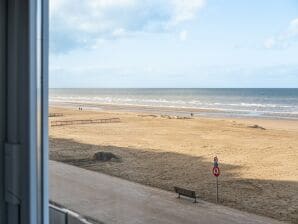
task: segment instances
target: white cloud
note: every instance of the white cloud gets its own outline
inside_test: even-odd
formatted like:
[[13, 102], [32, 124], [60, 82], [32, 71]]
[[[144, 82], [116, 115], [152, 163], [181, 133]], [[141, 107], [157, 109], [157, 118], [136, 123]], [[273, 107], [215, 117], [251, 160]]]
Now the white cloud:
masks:
[[292, 35], [298, 35], [298, 18], [295, 19], [290, 22], [289, 30], [289, 34]]
[[267, 38], [269, 39], [265, 40], [264, 44], [265, 48], [270, 49], [274, 47], [276, 43], [275, 38], [271, 37], [273, 38]]
[[298, 18], [294, 19], [293, 19], [289, 24], [286, 30], [278, 35], [267, 39], [264, 42], [264, 47], [268, 49], [281, 48], [285, 48], [289, 47], [291, 43], [298, 40]]
[[142, 1], [136, 0], [57, 0], [50, 0], [50, 7], [51, 50], [55, 51], [67, 51], [79, 45], [85, 44], [86, 47], [94, 46], [97, 39], [109, 39], [125, 37], [142, 32], [170, 32], [177, 25], [195, 18], [199, 10], [203, 8], [205, 4], [205, 0], [144, 0]]
[[193, 19], [196, 15], [197, 11], [202, 8], [205, 4], [205, 0], [172, 0], [172, 2], [174, 6], [174, 20], [173, 22], [177, 23]]
[[185, 41], [186, 40], [188, 36], [188, 32], [185, 30], [184, 30], [179, 33], [179, 37], [181, 41]]
[[126, 34], [126, 33], [125, 29], [121, 28], [116, 28], [118, 29], [115, 29], [112, 33], [113, 36], [118, 37], [125, 36]]

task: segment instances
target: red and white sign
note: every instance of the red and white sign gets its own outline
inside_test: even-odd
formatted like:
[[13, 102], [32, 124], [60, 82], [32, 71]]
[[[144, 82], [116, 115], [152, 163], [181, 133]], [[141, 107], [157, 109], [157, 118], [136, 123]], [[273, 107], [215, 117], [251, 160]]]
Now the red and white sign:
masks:
[[214, 167], [213, 170], [213, 174], [216, 178], [217, 177], [220, 175], [220, 171], [219, 167]]

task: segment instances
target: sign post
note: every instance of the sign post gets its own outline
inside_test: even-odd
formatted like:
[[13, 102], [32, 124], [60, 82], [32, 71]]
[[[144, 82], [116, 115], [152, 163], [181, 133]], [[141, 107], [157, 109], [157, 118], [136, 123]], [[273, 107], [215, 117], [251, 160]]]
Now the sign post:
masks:
[[216, 177], [216, 203], [218, 203], [218, 177], [220, 174], [220, 170], [218, 166], [218, 159], [216, 155], [214, 158], [214, 164], [213, 171], [212, 171], [214, 176]]

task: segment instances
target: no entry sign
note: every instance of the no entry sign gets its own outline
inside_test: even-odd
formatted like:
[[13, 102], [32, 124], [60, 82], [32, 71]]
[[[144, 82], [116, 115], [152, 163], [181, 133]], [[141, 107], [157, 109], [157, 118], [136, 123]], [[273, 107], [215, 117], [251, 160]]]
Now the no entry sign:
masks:
[[213, 174], [216, 178], [217, 177], [220, 175], [220, 171], [219, 167], [213, 167]]

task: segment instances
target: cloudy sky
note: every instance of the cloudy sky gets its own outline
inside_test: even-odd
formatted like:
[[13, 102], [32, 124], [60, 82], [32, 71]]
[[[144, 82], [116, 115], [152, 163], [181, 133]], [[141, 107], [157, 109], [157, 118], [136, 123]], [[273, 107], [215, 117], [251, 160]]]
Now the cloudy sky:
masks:
[[70, 87], [94, 88], [99, 87], [187, 87], [197, 88], [202, 87], [298, 87], [298, 0], [293, 0], [50, 0], [50, 88]]

